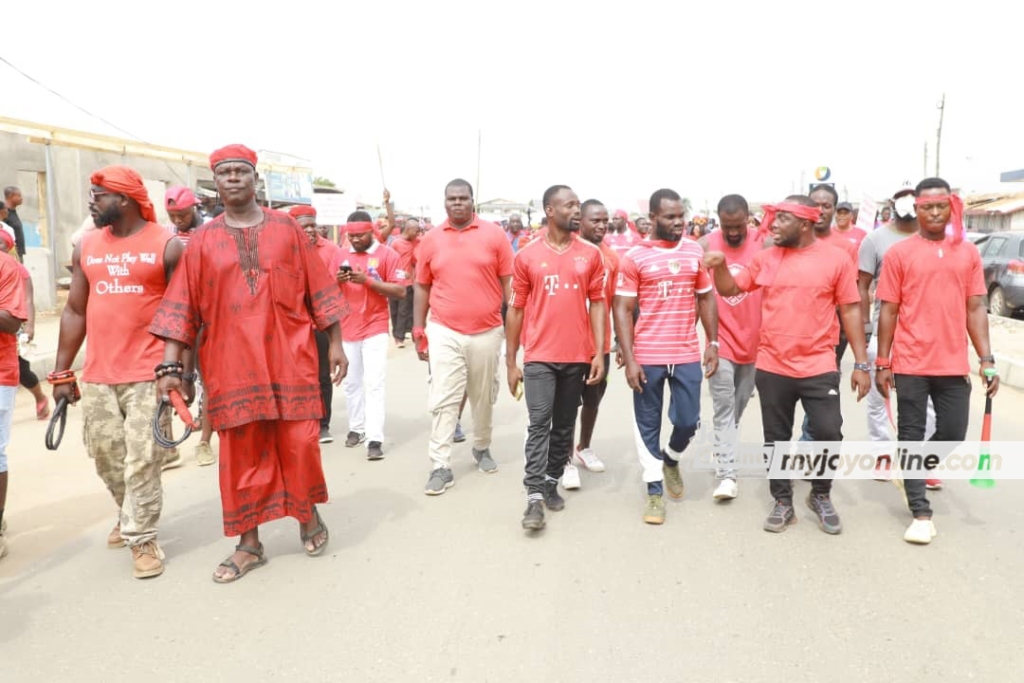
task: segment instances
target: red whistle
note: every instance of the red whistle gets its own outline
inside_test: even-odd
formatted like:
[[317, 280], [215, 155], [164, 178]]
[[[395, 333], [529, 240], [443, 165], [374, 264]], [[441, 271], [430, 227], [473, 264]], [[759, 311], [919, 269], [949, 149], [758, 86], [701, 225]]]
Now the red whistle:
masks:
[[194, 430], [199, 428], [199, 425], [195, 422], [183, 397], [178, 391], [174, 390], [169, 392], [169, 399], [179, 418], [186, 426]]

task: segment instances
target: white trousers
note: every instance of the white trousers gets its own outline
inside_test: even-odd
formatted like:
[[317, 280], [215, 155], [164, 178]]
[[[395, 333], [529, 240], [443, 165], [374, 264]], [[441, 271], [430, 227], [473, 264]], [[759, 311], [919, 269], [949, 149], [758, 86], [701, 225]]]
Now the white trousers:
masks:
[[383, 333], [355, 342], [343, 341], [343, 347], [349, 363], [347, 375], [342, 384], [346, 400], [349, 420], [349, 431], [365, 434], [367, 442], [384, 442], [385, 409], [385, 389], [388, 343], [388, 333]]

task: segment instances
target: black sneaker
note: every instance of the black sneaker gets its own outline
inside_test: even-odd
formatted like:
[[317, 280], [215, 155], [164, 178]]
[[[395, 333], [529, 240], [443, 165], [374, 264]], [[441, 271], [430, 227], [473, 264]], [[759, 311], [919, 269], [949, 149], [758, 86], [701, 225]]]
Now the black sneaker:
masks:
[[365, 439], [365, 435], [363, 434], [352, 431], [350, 431], [347, 435], [345, 446], [350, 448], [355, 447], [362, 443]]
[[815, 494], [811, 493], [806, 500], [808, 506], [818, 517], [820, 527], [825, 533], [832, 534], [839, 534], [842, 529], [840, 518], [832, 503], [828, 494]]
[[778, 533], [785, 531], [786, 527], [796, 521], [794, 509], [791, 502], [776, 500], [772, 509], [765, 521], [763, 527], [766, 531]]
[[369, 441], [367, 449], [367, 460], [379, 460], [384, 458], [381, 442], [375, 441]]
[[319, 443], [332, 443], [334, 439], [327, 427], [320, 427]]
[[548, 510], [555, 511], [560, 511], [564, 509], [565, 505], [565, 501], [560, 495], [557, 489], [558, 485], [557, 481], [549, 481], [545, 483], [544, 499], [544, 503]]
[[522, 520], [522, 527], [527, 530], [539, 530], [544, 528], [545, 524], [542, 502], [535, 500], [530, 500], [527, 507]]

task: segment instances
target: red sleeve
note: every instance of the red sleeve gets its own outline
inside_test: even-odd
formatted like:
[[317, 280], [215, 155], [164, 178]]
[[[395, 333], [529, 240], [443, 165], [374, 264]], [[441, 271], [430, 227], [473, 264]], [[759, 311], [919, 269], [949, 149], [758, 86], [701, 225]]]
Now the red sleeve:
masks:
[[400, 258], [397, 252], [388, 248], [386, 256], [382, 263], [383, 268], [381, 275], [384, 281], [389, 283], [405, 285], [407, 279], [405, 274], [399, 266]]
[[423, 285], [431, 285], [433, 278], [430, 262], [430, 242], [424, 240], [419, 244], [417, 256], [416, 283]]
[[329, 273], [327, 266], [316, 252], [316, 247], [306, 239], [304, 231], [290, 216], [287, 222], [292, 231], [292, 237], [299, 245], [299, 263], [306, 281], [306, 293], [311, 319], [318, 329], [325, 330], [332, 324], [341, 320], [347, 313], [347, 306], [333, 274]]
[[842, 259], [838, 272], [838, 279], [835, 285], [835, 300], [837, 305], [842, 305], [855, 303], [859, 303], [861, 299], [857, 285], [857, 270], [853, 262], [848, 259]]
[[900, 258], [900, 250], [895, 247], [890, 249], [883, 260], [875, 295], [878, 300], [894, 303], [901, 303], [901, 298], [900, 292], [902, 287], [903, 271], [902, 262]]
[[740, 290], [746, 292], [753, 291], [759, 287], [756, 283], [756, 278], [761, 269], [766, 251], [763, 250], [754, 255], [747, 267], [743, 269], [734, 276], [735, 283]]
[[634, 261], [627, 255], [620, 260], [620, 264], [617, 281], [615, 294], [619, 296], [630, 296], [634, 297], [638, 295], [639, 279], [639, 273]]
[[503, 233], [500, 229], [494, 231], [496, 236], [498, 265], [498, 278], [507, 277], [513, 274], [513, 261], [514, 253], [510, 243]]
[[713, 290], [713, 284], [710, 276], [707, 270], [703, 267], [699, 267], [695, 283], [695, 293], [703, 293]]
[[[988, 293], [985, 285], [983, 263], [978, 250], [975, 248], [970, 250], [971, 270], [968, 283], [968, 296], [984, 296]], [[961, 244], [962, 249], [967, 244]]]
[[12, 258], [10, 264], [5, 257], [0, 274], [0, 309], [9, 313], [13, 318], [24, 321], [28, 318], [25, 302], [25, 296], [24, 279], [19, 269], [10, 266], [20, 264]]
[[524, 255], [527, 253], [521, 250], [516, 255], [513, 261], [512, 276], [512, 296], [509, 302], [509, 306], [520, 309], [525, 308], [532, 287], [529, 275], [529, 269], [528, 258]]
[[603, 258], [598, 250], [592, 259], [589, 287], [589, 299], [592, 301], [601, 301], [605, 300], [605, 296], [604, 292], [605, 286], [605, 280], [608, 274], [605, 271]]

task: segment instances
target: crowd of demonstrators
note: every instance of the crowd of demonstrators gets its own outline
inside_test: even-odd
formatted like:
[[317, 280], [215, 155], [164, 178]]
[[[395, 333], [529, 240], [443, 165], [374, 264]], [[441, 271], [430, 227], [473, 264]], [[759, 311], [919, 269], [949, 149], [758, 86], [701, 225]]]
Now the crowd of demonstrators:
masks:
[[[517, 213], [500, 226], [478, 217], [471, 183], [455, 178], [443, 189], [447, 220], [429, 231], [417, 217], [396, 218], [386, 190], [383, 222], [360, 210], [350, 215], [337, 243], [328, 237], [312, 206], [294, 206], [286, 214], [257, 204], [257, 155], [244, 145], [229, 145], [212, 153], [209, 161], [224, 212], [208, 219], [190, 188], [169, 187], [163, 200], [172, 225], [160, 226], [140, 174], [125, 166], [108, 166], [91, 175], [90, 216], [74, 240], [71, 289], [61, 320], [52, 399], [82, 404], [86, 448], [119, 513], [106, 547], [131, 549], [133, 577], [146, 578], [163, 574], [165, 556], [157, 538], [163, 500], [162, 470], [181, 463], [180, 452], [159, 446], [153, 432], [154, 411], [176, 391], [191, 405], [202, 388], [199, 464], [214, 464], [211, 433], [218, 432], [223, 534], [239, 540], [212, 574], [217, 583], [233, 582], [267, 562], [259, 527], [283, 516], [297, 519], [299, 542], [308, 556], [322, 555], [330, 537], [317, 505], [329, 500], [320, 447], [332, 442], [333, 392], [341, 384], [348, 421], [345, 447], [366, 446], [367, 460], [385, 458], [388, 350], [411, 338], [429, 381], [426, 495], [439, 496], [455, 484], [452, 466], [466, 404], [472, 411], [472, 461], [483, 474], [499, 470], [492, 448], [493, 412], [504, 382], [515, 400], [525, 399], [523, 528], [534, 533], [548, 525], [544, 512], [565, 510], [564, 490], [581, 489], [580, 469], [595, 475], [606, 470], [594, 439], [600, 413], [600, 438], [631, 429], [646, 496], [641, 521], [659, 526], [666, 521], [667, 500], [686, 496], [681, 464], [699, 425], [704, 382], [713, 403], [715, 502], [737, 498], [739, 428], [756, 387], [766, 447], [793, 439], [796, 404], [805, 412], [803, 439], [833, 442], [843, 440], [841, 360], [848, 345], [855, 360], [848, 390], [866, 403], [869, 437], [891, 445], [889, 395], [896, 388], [897, 439], [959, 441], [966, 437], [971, 384], [967, 341], [973, 343], [982, 371], [994, 371], [979, 252], [963, 239], [962, 204], [943, 179], [930, 178], [893, 196], [894, 220], [867, 234], [853, 225], [853, 209], [825, 184], [752, 213], [743, 195], [727, 194], [716, 206], [719, 224], [688, 218], [681, 194], [665, 187], [651, 194], [648, 215], [635, 218], [557, 184], [544, 192], [542, 228], [532, 233]], [[36, 395], [38, 417], [46, 418], [50, 405], [19, 354], [15, 335], [35, 333], [30, 282], [14, 229], [0, 231], [0, 558], [6, 553], [7, 450], [15, 389], [19, 381]], [[904, 483], [911, 520], [903, 539], [925, 545], [937, 535], [927, 491], [942, 486], [940, 481], [910, 478]], [[779, 533], [795, 521], [794, 482], [773, 476], [764, 530]], [[806, 504], [824, 532], [837, 535], [844, 527], [831, 496], [833, 480], [812, 478]], [[633, 397], [628, 421], [599, 412], [610, 374], [621, 370]], [[81, 383], [71, 364], [89, 332], [103, 341], [87, 345]], [[985, 380], [989, 396], [1000, 387], [997, 375]], [[122, 334], [105, 334], [115, 318]], [[662, 438], [665, 412], [672, 430]]]

